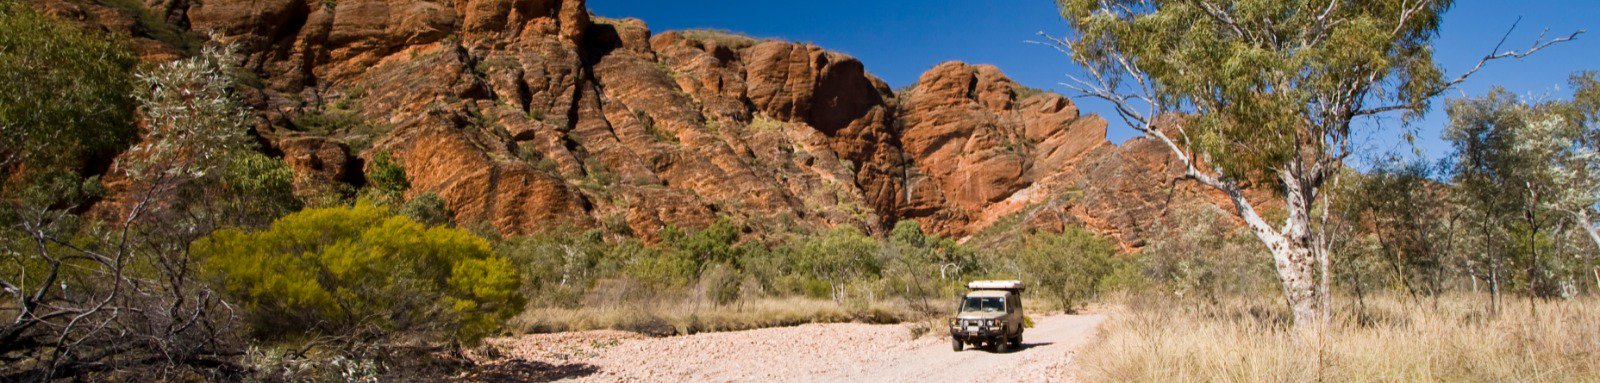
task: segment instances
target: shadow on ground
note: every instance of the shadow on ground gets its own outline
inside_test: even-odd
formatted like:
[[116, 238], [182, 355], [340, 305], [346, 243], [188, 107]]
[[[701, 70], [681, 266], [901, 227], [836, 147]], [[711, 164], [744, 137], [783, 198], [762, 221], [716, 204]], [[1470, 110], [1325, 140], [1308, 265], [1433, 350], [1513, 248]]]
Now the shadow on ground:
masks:
[[[1054, 344], [1054, 342], [1041, 342], [1039, 343], [1024, 343], [1019, 346], [1007, 351], [1007, 353], [1014, 353], [1024, 351], [1036, 347], [1048, 346]], [[968, 348], [965, 350], [977, 351], [981, 351], [993, 353], [997, 353], [995, 348], [992, 345], [987, 347], [976, 347]]]
[[553, 364], [537, 361], [515, 359], [484, 367], [472, 381], [494, 383], [548, 382], [564, 379], [583, 377], [599, 372], [599, 367], [582, 363], [560, 364]]
[[1040, 343], [1024, 343], [1017, 348], [1016, 351], [1022, 351], [1036, 347], [1047, 346], [1054, 344], [1054, 342], [1042, 342]]

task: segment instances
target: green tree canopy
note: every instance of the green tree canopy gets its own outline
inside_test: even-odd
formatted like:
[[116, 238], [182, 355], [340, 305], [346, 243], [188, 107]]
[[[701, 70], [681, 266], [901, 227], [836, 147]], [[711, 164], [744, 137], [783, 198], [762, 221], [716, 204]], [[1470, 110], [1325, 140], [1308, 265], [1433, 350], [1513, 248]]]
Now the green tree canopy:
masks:
[[[1569, 219], [1574, 220], [1592, 241], [1596, 239], [1590, 217], [1595, 203], [1596, 175], [1600, 160], [1596, 155], [1594, 117], [1585, 113], [1586, 93], [1593, 92], [1585, 84], [1586, 76], [1576, 76], [1573, 82], [1579, 88], [1574, 100], [1528, 101], [1497, 87], [1485, 96], [1456, 100], [1449, 108], [1451, 123], [1444, 136], [1456, 147], [1455, 179], [1458, 194], [1477, 219], [1473, 222], [1485, 245], [1478, 258], [1489, 270], [1494, 292], [1498, 295], [1500, 280], [1507, 279], [1520, 285], [1534, 295], [1558, 294], [1557, 280], [1548, 271], [1555, 269], [1554, 240]], [[1509, 276], [1503, 269], [1510, 267], [1523, 272]]]
[[1031, 283], [1037, 290], [1053, 299], [1065, 312], [1072, 312], [1076, 306], [1098, 293], [1102, 280], [1112, 272], [1116, 250], [1110, 242], [1078, 227], [1069, 227], [1060, 234], [1036, 234], [1028, 237], [1017, 255], [1018, 264], [1026, 275], [1031, 277]]
[[194, 244], [194, 250], [202, 259], [203, 266], [244, 308], [245, 317], [258, 337], [276, 340], [295, 340], [303, 336], [330, 337], [349, 342], [371, 342], [397, 335], [442, 339], [454, 335], [470, 342], [494, 332], [502, 321], [520, 310], [524, 299], [517, 293], [521, 280], [511, 262], [493, 255], [487, 241], [464, 231], [442, 227], [427, 227], [374, 206], [364, 204], [352, 207], [309, 209], [286, 216], [262, 231], [222, 230]]
[[850, 226], [840, 226], [819, 235], [809, 237], [796, 247], [789, 249], [796, 271], [829, 284], [832, 298], [836, 300], [842, 300], [849, 297], [848, 287], [850, 283], [866, 277], [880, 275], [883, 267], [879, 242]]

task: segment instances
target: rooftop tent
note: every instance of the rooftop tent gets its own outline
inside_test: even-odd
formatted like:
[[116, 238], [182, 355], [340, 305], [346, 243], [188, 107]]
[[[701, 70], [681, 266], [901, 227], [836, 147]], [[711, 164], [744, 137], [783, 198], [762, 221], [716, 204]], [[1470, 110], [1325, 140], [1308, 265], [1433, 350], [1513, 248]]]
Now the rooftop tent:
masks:
[[1017, 280], [988, 280], [984, 281], [975, 281], [968, 283], [967, 287], [972, 290], [1006, 290], [1019, 292], [1023, 290], [1022, 282]]

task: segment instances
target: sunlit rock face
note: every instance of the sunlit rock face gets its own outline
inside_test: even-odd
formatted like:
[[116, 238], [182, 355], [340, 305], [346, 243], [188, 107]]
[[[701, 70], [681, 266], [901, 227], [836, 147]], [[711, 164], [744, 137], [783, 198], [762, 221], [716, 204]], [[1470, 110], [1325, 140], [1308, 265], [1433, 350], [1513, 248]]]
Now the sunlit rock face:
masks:
[[[816, 46], [703, 31], [652, 33], [642, 21], [592, 17], [581, 0], [146, 0], [148, 10], [177, 26], [235, 44], [249, 73], [242, 94], [263, 117], [257, 132], [269, 153], [283, 156], [297, 173], [297, 187], [305, 195], [341, 189], [330, 185], [360, 183], [363, 169], [381, 152], [404, 167], [412, 185], [407, 197], [436, 193], [459, 224], [494, 228], [509, 234], [528, 234], [556, 228], [598, 229], [650, 238], [668, 226], [696, 228], [724, 218], [743, 223], [757, 233], [851, 225], [879, 234], [898, 220], [916, 220], [932, 231], [961, 238], [1010, 220], [1030, 229], [1083, 224], [1135, 247], [1172, 200], [1209, 201], [1209, 195], [1177, 182], [1171, 158], [1154, 144], [1137, 139], [1119, 147], [1106, 140], [1106, 121], [1084, 114], [1066, 97], [1021, 87], [994, 66], [947, 62], [931, 69], [899, 95], [854, 58]], [[90, 1], [46, 0], [56, 13], [135, 36], [147, 61], [181, 56], [181, 48], [143, 37], [124, 14]]]

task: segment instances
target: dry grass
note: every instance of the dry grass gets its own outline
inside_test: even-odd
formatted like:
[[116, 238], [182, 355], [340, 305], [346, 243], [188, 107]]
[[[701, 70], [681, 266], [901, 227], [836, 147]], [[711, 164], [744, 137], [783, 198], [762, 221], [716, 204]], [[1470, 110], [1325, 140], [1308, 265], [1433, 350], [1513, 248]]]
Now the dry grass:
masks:
[[1346, 305], [1324, 331], [1298, 331], [1287, 328], [1287, 311], [1281, 304], [1265, 299], [1192, 304], [1156, 299], [1128, 299], [1111, 310], [1117, 313], [1101, 329], [1100, 337], [1079, 360], [1084, 381], [1125, 381], [1374, 382], [1447, 381], [1503, 382], [1600, 382], [1600, 300], [1593, 298], [1539, 303], [1536, 314], [1530, 314], [1526, 302], [1511, 301], [1498, 316], [1489, 314], [1482, 298], [1467, 296], [1441, 298], [1437, 311], [1429, 305], [1419, 307], [1397, 298], [1369, 298], [1363, 311]]
[[795, 298], [761, 298], [720, 306], [676, 300], [595, 307], [570, 308], [534, 307], [512, 319], [510, 326], [521, 331], [533, 333], [612, 329], [632, 331], [660, 336], [722, 331], [733, 331], [814, 323], [858, 322], [875, 323], [895, 323], [920, 317], [902, 303], [884, 303], [848, 305], [826, 300], [793, 297]]
[[753, 37], [743, 33], [716, 29], [691, 29], [680, 31], [684, 37], [690, 40], [706, 43], [714, 43], [735, 49], [740, 49], [755, 45], [772, 40], [767, 38], [761, 38]]

